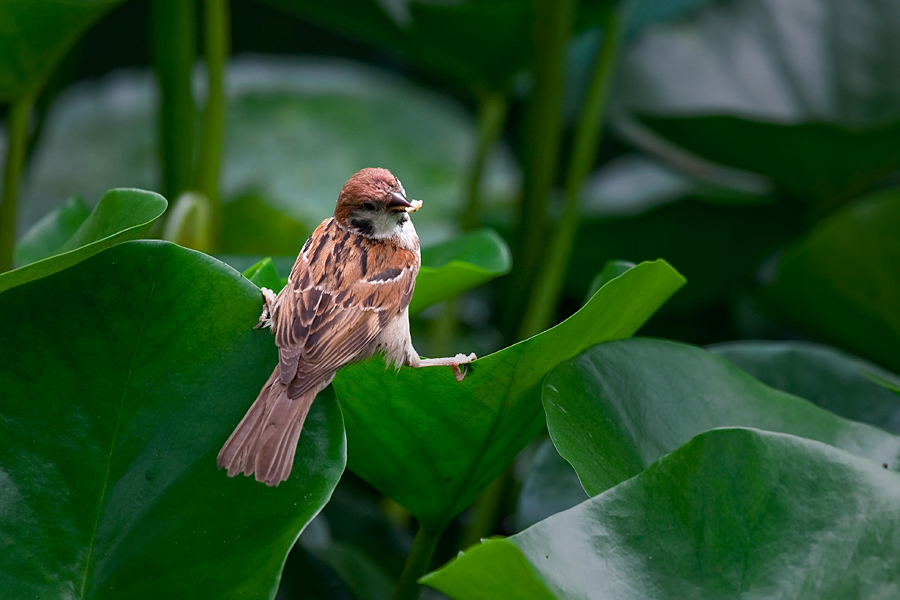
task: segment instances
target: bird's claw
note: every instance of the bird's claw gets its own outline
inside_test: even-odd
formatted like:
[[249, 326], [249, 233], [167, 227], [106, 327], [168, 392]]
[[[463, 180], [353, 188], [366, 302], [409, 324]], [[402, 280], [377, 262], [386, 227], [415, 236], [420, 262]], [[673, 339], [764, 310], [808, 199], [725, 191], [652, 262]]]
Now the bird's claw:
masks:
[[257, 323], [253, 329], [258, 329], [261, 327], [272, 327], [272, 319], [276, 295], [273, 291], [265, 287], [260, 288], [264, 298], [264, 307]]
[[477, 359], [476, 354], [472, 353], [468, 355], [459, 354], [454, 357], [455, 363], [451, 365], [455, 378], [457, 382], [462, 382], [468, 372], [465, 368], [461, 368], [461, 366]]

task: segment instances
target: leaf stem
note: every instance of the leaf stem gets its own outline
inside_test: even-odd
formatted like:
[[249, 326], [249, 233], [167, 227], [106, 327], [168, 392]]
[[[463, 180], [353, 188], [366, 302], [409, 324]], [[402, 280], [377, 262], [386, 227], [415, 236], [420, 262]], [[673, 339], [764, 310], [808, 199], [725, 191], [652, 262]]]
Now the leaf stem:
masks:
[[594, 162], [601, 136], [610, 85], [615, 68], [623, 30], [624, 10], [611, 8], [603, 29], [603, 39], [573, 142], [573, 147], [565, 182], [565, 208], [538, 277], [519, 331], [519, 338], [523, 339], [539, 333], [551, 325], [557, 308], [566, 272], [573, 248], [579, 221], [578, 201], [582, 184]]
[[427, 572], [429, 567], [436, 547], [442, 533], [443, 527], [433, 527], [420, 522], [414, 541], [412, 549], [405, 563], [391, 600], [415, 600], [419, 597], [421, 589], [418, 579]]
[[477, 543], [483, 538], [492, 535], [497, 525], [501, 506], [505, 499], [508, 487], [512, 479], [512, 469], [510, 465], [494, 481], [485, 488], [473, 504], [474, 520], [467, 526], [463, 530], [459, 547], [465, 549]]
[[479, 135], [478, 146], [470, 170], [467, 182], [467, 204], [461, 219], [461, 228], [465, 231], [472, 231], [481, 227], [481, 205], [480, 191], [484, 170], [490, 151], [494, 146], [502, 133], [505, 125], [508, 107], [508, 99], [505, 93], [496, 91], [484, 93], [480, 98], [478, 105], [478, 117]]
[[210, 207], [210, 244], [213, 251], [218, 250], [222, 224], [222, 211], [219, 190], [220, 167], [223, 148], [226, 104], [224, 85], [226, 63], [230, 48], [230, 16], [228, 0], [204, 0], [204, 55], [207, 66], [208, 86], [206, 105], [203, 114], [195, 182], [197, 189], [207, 197]]
[[6, 123], [7, 142], [3, 184], [3, 194], [0, 200], [0, 272], [6, 271], [12, 268], [13, 255], [15, 240], [19, 181], [24, 165], [28, 139], [28, 122], [34, 100], [31, 95], [25, 95], [13, 101], [7, 114]]
[[509, 334], [514, 333], [544, 248], [548, 199], [557, 176], [562, 130], [562, 110], [565, 52], [573, 26], [576, 9], [576, 0], [536, 0], [535, 38], [536, 42], [532, 89], [526, 110], [522, 149], [523, 178], [522, 193], [514, 232], [513, 245], [514, 268], [508, 290], [505, 328]]
[[162, 166], [162, 193], [172, 202], [191, 187], [193, 172], [196, 108], [192, 93], [192, 72], [196, 56], [195, 11], [193, 2], [181, 0], [153, 0], [150, 5], [152, 32], [153, 65], [159, 87], [160, 103], [158, 128], [160, 143], [159, 148]]
[[[461, 230], [472, 231], [478, 229], [482, 223], [480, 191], [486, 162], [491, 150], [499, 138], [504, 128], [508, 106], [508, 99], [505, 93], [496, 91], [481, 94], [478, 104], [478, 144], [470, 168], [466, 185], [467, 195], [466, 206], [460, 220]], [[458, 335], [459, 329], [458, 315], [459, 298], [452, 298], [444, 303], [430, 327], [431, 351], [434, 356], [450, 355], [453, 341]]]

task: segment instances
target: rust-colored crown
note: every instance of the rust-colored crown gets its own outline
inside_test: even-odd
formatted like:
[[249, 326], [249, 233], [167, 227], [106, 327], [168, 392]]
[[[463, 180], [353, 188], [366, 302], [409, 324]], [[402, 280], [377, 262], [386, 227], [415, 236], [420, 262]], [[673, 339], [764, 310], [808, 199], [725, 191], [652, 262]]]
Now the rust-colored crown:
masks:
[[385, 203], [390, 201], [393, 193], [402, 192], [402, 186], [395, 176], [385, 168], [365, 168], [354, 174], [343, 186], [337, 201], [334, 216], [338, 221], [343, 223], [352, 211], [366, 202]]

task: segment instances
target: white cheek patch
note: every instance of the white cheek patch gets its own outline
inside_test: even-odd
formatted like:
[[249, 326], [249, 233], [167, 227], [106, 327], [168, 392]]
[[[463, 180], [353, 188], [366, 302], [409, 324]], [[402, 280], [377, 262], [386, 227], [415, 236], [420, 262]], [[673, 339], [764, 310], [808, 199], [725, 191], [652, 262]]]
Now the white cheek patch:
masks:
[[[403, 226], [403, 222], [398, 219], [398, 213], [392, 213], [386, 212], [382, 213], [367, 211], [364, 213], [360, 211], [352, 214], [349, 220], [352, 225], [355, 220], [368, 223], [371, 227], [371, 231], [363, 233], [373, 238], [383, 238], [392, 237], [398, 235]], [[405, 217], [405, 213], [399, 213], [399, 216]]]

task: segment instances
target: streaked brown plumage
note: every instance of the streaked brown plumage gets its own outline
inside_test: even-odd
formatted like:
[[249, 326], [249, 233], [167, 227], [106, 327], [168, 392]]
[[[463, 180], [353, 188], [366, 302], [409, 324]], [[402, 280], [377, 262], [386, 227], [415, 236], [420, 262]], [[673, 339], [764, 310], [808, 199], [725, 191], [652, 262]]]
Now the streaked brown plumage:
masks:
[[333, 217], [322, 222], [303, 246], [284, 289], [266, 307], [260, 321], [273, 327], [280, 361], [250, 409], [220, 451], [216, 462], [232, 477], [240, 471], [270, 485], [277, 485], [289, 476], [303, 423], [317, 393], [329, 385], [340, 367], [383, 352], [388, 363], [414, 367], [444, 365], [451, 366], [460, 382], [465, 375], [458, 366], [475, 359], [474, 354], [438, 359], [420, 359], [412, 345], [409, 334], [408, 308], [420, 263], [419, 241], [407, 213], [416, 211], [422, 202], [408, 202], [401, 183], [386, 169], [364, 169], [355, 174], [342, 188]]

